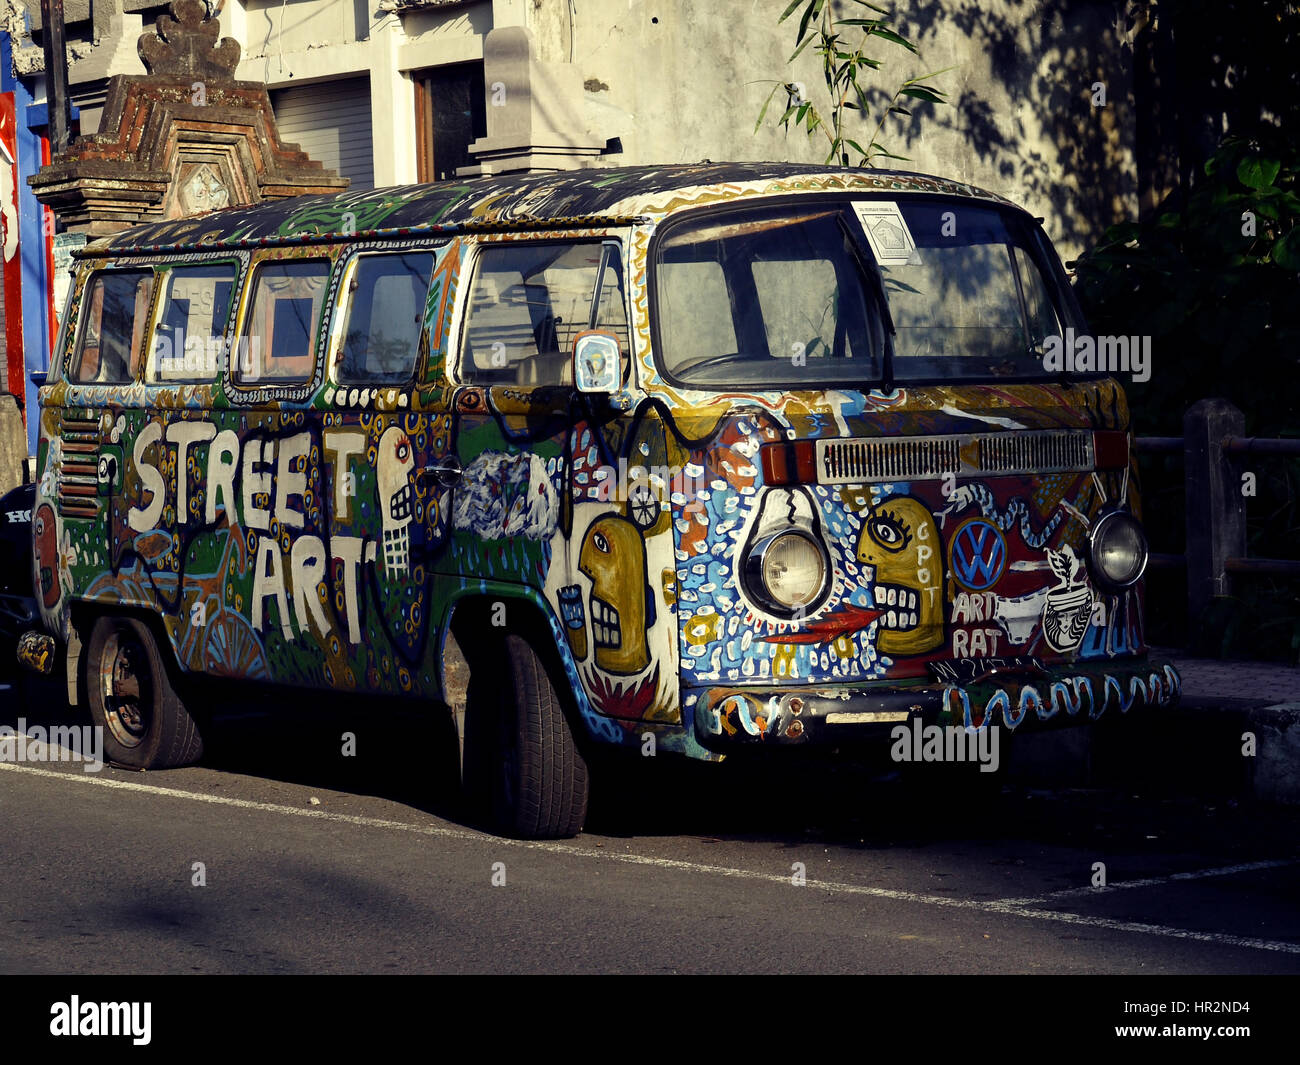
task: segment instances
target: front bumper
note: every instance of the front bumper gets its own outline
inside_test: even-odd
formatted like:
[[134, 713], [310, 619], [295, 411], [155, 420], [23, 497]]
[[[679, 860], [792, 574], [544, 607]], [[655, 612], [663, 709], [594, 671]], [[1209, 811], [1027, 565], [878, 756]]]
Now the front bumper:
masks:
[[715, 686], [686, 690], [684, 704], [692, 710], [696, 739], [709, 750], [723, 751], [750, 744], [827, 744], [886, 738], [891, 728], [919, 717], [924, 725], [955, 725], [977, 730], [996, 724], [1013, 731], [1023, 725], [1055, 727], [1088, 723], [1108, 711], [1123, 714], [1136, 707], [1173, 707], [1180, 697], [1181, 681], [1173, 665], [1141, 658], [1055, 667], [1046, 673], [1005, 673], [966, 685], [921, 682], [913, 686], [894, 684], [877, 687], [816, 685], [771, 687]]

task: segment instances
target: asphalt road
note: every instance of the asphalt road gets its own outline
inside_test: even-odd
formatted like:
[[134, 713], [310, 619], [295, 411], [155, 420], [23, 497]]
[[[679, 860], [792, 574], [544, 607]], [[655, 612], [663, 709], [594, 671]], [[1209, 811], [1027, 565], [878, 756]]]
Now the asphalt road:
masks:
[[[766, 766], [615, 765], [598, 776], [588, 832], [569, 842], [516, 843], [473, 829], [437, 780], [454, 754], [445, 732], [383, 706], [302, 704], [289, 720], [266, 717], [267, 703], [239, 699], [240, 715], [217, 722], [202, 766], [158, 773], [84, 772], [78, 764], [0, 763], [0, 971], [27, 973], [825, 972], [841, 973], [1300, 973], [1300, 811], [1242, 803], [1166, 773], [1158, 789], [1121, 780], [1108, 787], [1070, 788], [999, 776], [999, 788], [941, 798], [882, 771], [837, 762]], [[82, 721], [45, 689], [0, 691], [0, 724]], [[340, 736], [356, 731], [356, 756], [342, 757]], [[1096, 862], [1105, 864], [1106, 888], [1093, 887]]]

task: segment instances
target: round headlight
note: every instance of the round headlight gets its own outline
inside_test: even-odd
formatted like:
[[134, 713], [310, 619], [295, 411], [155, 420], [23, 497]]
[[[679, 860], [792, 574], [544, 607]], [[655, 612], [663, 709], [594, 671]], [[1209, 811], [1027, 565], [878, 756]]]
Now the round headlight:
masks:
[[826, 590], [828, 566], [824, 550], [806, 532], [791, 530], [768, 537], [756, 545], [747, 556], [745, 567], [748, 588], [763, 606], [779, 614], [791, 616], [808, 611], [822, 599]]
[[1128, 511], [1114, 510], [1102, 515], [1089, 533], [1089, 560], [1094, 579], [1103, 586], [1113, 590], [1120, 590], [1131, 586], [1141, 577], [1146, 565], [1149, 551], [1146, 537], [1139, 522]]

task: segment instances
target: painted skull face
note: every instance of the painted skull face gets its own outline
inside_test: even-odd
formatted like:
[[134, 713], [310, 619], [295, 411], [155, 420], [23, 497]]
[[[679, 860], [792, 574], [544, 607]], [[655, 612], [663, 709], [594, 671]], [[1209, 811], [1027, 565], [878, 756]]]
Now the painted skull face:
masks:
[[938, 532], [931, 513], [923, 503], [911, 497], [893, 496], [883, 500], [867, 513], [856, 553], [859, 561], [874, 568], [873, 592], [876, 609], [884, 611], [877, 623], [877, 646], [883, 654], [912, 655], [932, 649], [942, 643], [942, 580]]
[[633, 674], [643, 671], [650, 664], [647, 640], [647, 567], [644, 543], [640, 532], [632, 522], [618, 516], [607, 516], [595, 522], [587, 531], [579, 556], [579, 571], [592, 580], [589, 611], [595, 663], [600, 669], [619, 674]]
[[33, 526], [35, 555], [39, 584], [44, 605], [51, 609], [57, 605], [61, 592], [56, 570], [58, 553], [58, 535], [54, 513], [51, 507], [43, 504], [35, 510]]
[[404, 576], [409, 570], [409, 526], [413, 516], [413, 493], [410, 478], [414, 465], [413, 452], [409, 438], [405, 432], [396, 426], [390, 426], [380, 437], [376, 469], [383, 536], [383, 549], [385, 572], [387, 576]]

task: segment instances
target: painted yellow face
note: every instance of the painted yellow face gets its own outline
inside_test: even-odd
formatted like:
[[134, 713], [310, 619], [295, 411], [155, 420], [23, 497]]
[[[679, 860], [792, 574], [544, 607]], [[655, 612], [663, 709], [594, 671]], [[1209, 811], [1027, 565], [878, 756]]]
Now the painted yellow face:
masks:
[[943, 641], [942, 579], [938, 532], [929, 508], [914, 498], [894, 495], [882, 501], [867, 513], [857, 550], [858, 560], [874, 568], [873, 592], [876, 608], [884, 612], [877, 623], [877, 646], [883, 654], [913, 655], [938, 647]]
[[631, 522], [619, 516], [606, 516], [595, 522], [587, 531], [579, 556], [579, 570], [592, 581], [589, 615], [595, 664], [608, 672], [627, 675], [641, 672], [650, 664], [646, 632], [647, 565], [644, 542], [640, 530]]

